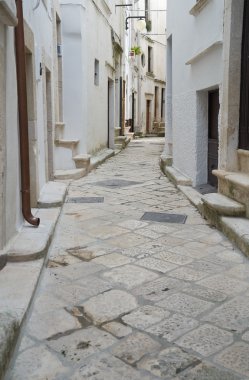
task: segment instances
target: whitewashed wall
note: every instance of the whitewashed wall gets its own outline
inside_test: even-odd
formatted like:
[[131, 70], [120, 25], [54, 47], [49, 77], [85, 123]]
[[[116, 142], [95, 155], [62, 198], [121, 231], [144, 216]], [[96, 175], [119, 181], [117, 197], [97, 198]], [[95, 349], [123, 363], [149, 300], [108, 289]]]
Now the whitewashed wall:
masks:
[[[195, 17], [189, 14], [190, 9], [197, 3], [193, 0], [168, 0], [167, 23], [167, 38], [172, 39], [172, 51], [168, 51], [168, 66], [171, 66], [170, 57], [172, 53], [172, 93], [168, 89], [167, 94], [168, 102], [172, 102], [172, 126], [170, 113], [167, 125], [166, 139], [173, 131], [173, 166], [192, 179], [194, 185], [207, 182], [207, 159], [208, 131], [206, 110], [207, 104], [207, 99], [202, 91], [207, 92], [208, 89], [219, 88], [222, 81], [222, 52], [224, 2], [219, 0], [207, 0], [204, 8]], [[218, 44], [198, 58], [192, 64], [186, 65], [188, 61], [215, 43]]]

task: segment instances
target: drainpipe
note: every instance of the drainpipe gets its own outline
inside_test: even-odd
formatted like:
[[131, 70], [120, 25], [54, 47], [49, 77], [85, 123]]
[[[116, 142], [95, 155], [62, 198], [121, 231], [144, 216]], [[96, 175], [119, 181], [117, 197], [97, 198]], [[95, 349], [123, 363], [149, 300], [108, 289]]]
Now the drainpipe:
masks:
[[21, 182], [22, 204], [22, 211], [24, 219], [31, 225], [38, 227], [40, 223], [40, 219], [33, 216], [31, 211], [30, 192], [30, 175], [29, 152], [28, 120], [27, 101], [26, 74], [25, 54], [24, 31], [22, 0], [16, 0], [18, 24], [15, 29], [15, 38], [16, 60], [17, 80], [18, 100], [19, 122], [20, 155], [21, 173]]

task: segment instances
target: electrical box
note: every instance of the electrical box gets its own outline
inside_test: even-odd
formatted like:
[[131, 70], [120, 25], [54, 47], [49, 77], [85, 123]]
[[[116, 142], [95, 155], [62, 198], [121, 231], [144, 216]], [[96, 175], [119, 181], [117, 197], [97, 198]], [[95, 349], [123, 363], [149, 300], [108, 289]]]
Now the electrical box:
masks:
[[16, 9], [15, 0], [0, 0], [0, 22], [1, 22], [6, 25], [11, 26], [16, 26], [18, 22], [16, 15]]

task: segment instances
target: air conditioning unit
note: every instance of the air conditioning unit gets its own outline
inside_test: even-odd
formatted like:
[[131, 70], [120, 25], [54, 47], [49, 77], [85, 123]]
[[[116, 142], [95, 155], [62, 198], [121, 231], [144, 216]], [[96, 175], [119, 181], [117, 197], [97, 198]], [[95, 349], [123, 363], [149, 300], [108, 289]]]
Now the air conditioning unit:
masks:
[[58, 57], [62, 57], [62, 46], [63, 45], [59, 44], [57, 46], [57, 55]]

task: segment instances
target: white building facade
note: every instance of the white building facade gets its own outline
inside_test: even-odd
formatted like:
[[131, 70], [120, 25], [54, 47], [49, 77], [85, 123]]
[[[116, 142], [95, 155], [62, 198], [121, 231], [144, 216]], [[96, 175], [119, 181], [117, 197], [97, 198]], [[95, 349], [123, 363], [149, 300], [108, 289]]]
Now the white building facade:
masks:
[[218, 168], [218, 151], [219, 107], [221, 95], [221, 86], [223, 79], [223, 28], [224, 2], [219, 0], [210, 1], [206, 0], [187, 0], [183, 2], [179, 0], [168, 0], [167, 23], [167, 118], [166, 145], [165, 154], [172, 163], [174, 169], [186, 176], [193, 186], [210, 183], [213, 187], [217, 183], [211, 171]]
[[[58, 1], [23, 1], [24, 35], [24, 51], [27, 92], [27, 110], [29, 139], [27, 148], [29, 155], [30, 166], [28, 169], [30, 177], [30, 207], [36, 207], [42, 189], [53, 177], [53, 162], [54, 126], [59, 110], [59, 83], [58, 64], [56, 47], [57, 43], [57, 28], [60, 18], [60, 10]], [[17, 62], [15, 52], [16, 39], [15, 34], [15, 27], [21, 24], [17, 17], [15, 1], [9, 0], [2, 0], [0, 4], [0, 38], [1, 42], [0, 67], [0, 84], [1, 88], [0, 95], [0, 162], [1, 167], [0, 194], [0, 249], [4, 248], [16, 234], [23, 222], [22, 209], [22, 192], [27, 191], [22, 188], [21, 173], [20, 140], [18, 111], [18, 83], [21, 79], [17, 77]]]
[[[77, 0], [71, 1], [61, 0], [62, 20], [62, 45], [63, 67], [63, 112], [64, 118], [57, 126], [57, 140], [55, 152], [55, 159], [56, 177], [61, 178], [57, 175], [60, 171], [80, 169], [85, 166], [90, 156], [103, 149], [108, 148], [115, 149], [115, 130], [121, 131], [122, 111], [122, 94], [124, 63], [123, 59], [124, 37], [124, 7], [115, 7], [114, 1], [104, 0]], [[121, 0], [120, 5], [125, 4]]]
[[[140, 0], [134, 1], [132, 6], [127, 13], [128, 20], [127, 25], [127, 74], [127, 97], [126, 118], [127, 124], [131, 126], [131, 130], [139, 135], [154, 134], [164, 135], [165, 123], [165, 97], [166, 75], [166, 62], [165, 58], [166, 48], [166, 2], [163, 0]], [[137, 23], [139, 16], [144, 17], [146, 22], [146, 28], [141, 31], [137, 30]], [[138, 47], [140, 49], [139, 54], [132, 56], [132, 49]]]

